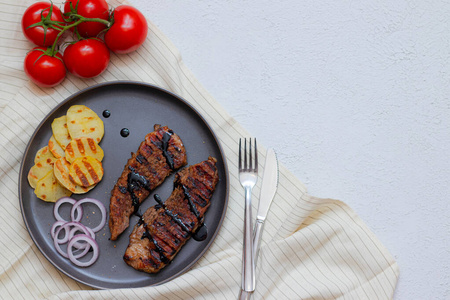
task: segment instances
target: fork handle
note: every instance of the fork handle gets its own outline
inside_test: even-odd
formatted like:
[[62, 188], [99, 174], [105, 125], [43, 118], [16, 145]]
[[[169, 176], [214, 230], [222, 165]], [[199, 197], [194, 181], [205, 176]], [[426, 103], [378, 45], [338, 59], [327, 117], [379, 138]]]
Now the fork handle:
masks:
[[246, 186], [245, 191], [245, 207], [244, 230], [244, 240], [243, 245], [244, 247], [242, 265], [242, 290], [246, 291], [251, 292], [255, 290], [255, 269], [253, 249], [252, 207], [251, 204], [251, 188]]

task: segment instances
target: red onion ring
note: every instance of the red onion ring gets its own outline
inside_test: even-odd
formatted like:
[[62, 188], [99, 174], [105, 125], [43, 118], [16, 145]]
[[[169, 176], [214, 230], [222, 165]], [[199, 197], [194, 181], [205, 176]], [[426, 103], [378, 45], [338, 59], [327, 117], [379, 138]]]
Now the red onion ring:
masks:
[[[88, 253], [90, 249], [90, 244], [86, 243], [84, 246], [84, 248], [77, 248], [77, 250], [81, 250], [82, 249], [83, 251], [75, 255], [74, 255], [72, 251], [72, 253], [73, 257], [77, 259], [82, 257]], [[67, 247], [67, 257], [65, 257], [70, 259], [69, 250], [69, 244]], [[79, 235], [75, 235], [75, 237], [81, 235], [85, 235], [83, 234], [77, 234]], [[83, 244], [79, 242], [78, 242], [74, 242], [81, 245]], [[69, 240], [69, 243], [74, 239], [73, 237], [72, 240]], [[72, 245], [72, 247], [76, 247], [74, 246]]]
[[[67, 252], [66, 254], [61, 248], [60, 245], [59, 240], [55, 238], [53, 241], [54, 242], [54, 246], [57, 252], [62, 256], [66, 258], [68, 258]], [[61, 230], [65, 227], [61, 227], [56, 231], [55, 235], [58, 236], [60, 230]]]
[[[72, 240], [69, 242], [67, 250], [69, 259], [71, 260], [71, 262], [78, 266], [83, 267], [87, 267], [91, 265], [98, 259], [99, 253], [99, 248], [97, 242], [89, 236], [84, 234], [81, 234], [74, 236]], [[79, 241], [83, 241], [89, 243], [92, 247], [93, 251], [93, 255], [90, 260], [86, 262], [82, 262], [77, 259], [76, 255], [73, 254], [72, 249], [74, 244]], [[87, 250], [90, 247], [86, 247]]]
[[104, 205], [98, 200], [91, 198], [85, 198], [83, 199], [78, 201], [74, 204], [72, 208], [71, 213], [72, 220], [73, 220], [75, 215], [75, 211], [77, 211], [81, 204], [87, 203], [91, 203], [97, 205], [100, 210], [102, 217], [100, 224], [96, 227], [92, 228], [93, 232], [97, 232], [101, 230], [104, 226], [106, 223], [106, 209]]
[[[63, 197], [56, 202], [54, 208], [54, 215], [57, 220], [53, 225], [50, 232], [53, 239], [53, 243], [56, 250], [59, 254], [66, 258], [69, 258], [76, 266], [86, 267], [91, 265], [98, 259], [99, 253], [99, 247], [95, 239], [95, 233], [101, 230], [106, 223], [106, 207], [98, 200], [90, 198], [86, 198], [78, 201], [69, 197]], [[92, 229], [80, 223], [83, 215], [83, 210], [81, 205], [85, 203], [93, 203], [99, 208], [101, 215], [101, 220], [99, 225]], [[59, 213], [59, 207], [64, 203], [69, 203], [73, 205], [70, 213], [72, 221], [64, 220]], [[87, 262], [82, 262], [78, 260], [89, 252], [92, 246], [93, 252], [93, 257]], [[61, 248], [61, 244], [67, 243], [68, 241], [67, 250], [65, 251]], [[59, 239], [59, 237], [61, 230], [65, 231], [64, 237]], [[76, 254], [73, 253], [78, 250], [82, 250], [80, 253]], [[82, 232], [82, 234], [74, 234], [77, 232]]]
[[[56, 220], [61, 221], [69, 222], [60, 216], [59, 212], [59, 208], [62, 204], [67, 203], [69, 203], [73, 205], [77, 202], [75, 199], [68, 197], [62, 197], [55, 203], [54, 210], [54, 215], [56, 219]], [[76, 213], [77, 211], [77, 216], [75, 219], [75, 210], [71, 215], [71, 220], [77, 222], [81, 220], [83, 212], [82, 207], [77, 206]]]
[[[90, 234], [90, 233], [86, 227], [82, 224], [77, 222], [68, 222], [62, 225], [61, 226], [61, 227], [56, 230], [54, 240], [54, 244], [55, 248], [59, 254], [66, 258], [68, 258], [68, 254], [61, 249], [60, 244], [64, 244], [68, 241], [70, 242], [73, 238], [69, 236], [72, 231], [81, 231], [85, 233], [86, 234]], [[89, 250], [89, 249], [90, 248], [85, 245], [78, 243], [77, 245], [79, 250], [80, 249], [84, 249], [84, 250], [81, 254], [77, 254], [77, 258], [82, 256], [86, 254]], [[59, 239], [57, 238], [59, 234], [59, 233], [62, 229], [69, 230], [69, 234], [66, 234], [65, 238], [63, 239]], [[71, 229], [69, 229], [69, 227], [74, 227]]]
[[[53, 225], [50, 232], [53, 239], [57, 239], [58, 239], [58, 242], [59, 243], [65, 243], [68, 241], [69, 237], [68, 232], [69, 234], [69, 231], [67, 227], [64, 227], [65, 231], [65, 233], [64, 238], [60, 239], [59, 240], [58, 237], [58, 235], [55, 235], [56, 228], [60, 226], [62, 226], [67, 223], [64, 221], [56, 221]], [[59, 232], [61, 230], [58, 230], [58, 234]]]
[[[80, 231], [84, 232], [84, 234], [88, 235], [92, 238], [95, 239], [95, 234], [92, 230], [91, 228], [85, 226], [80, 223], [79, 225], [83, 226], [82, 227], [74, 226], [70, 231], [68, 235], [68, 239], [69, 241], [75, 236], [75, 232]], [[84, 244], [78, 242], [74, 244], [74, 247], [78, 249], [83, 249], [89, 246], [89, 244], [85, 243]]]
[[[61, 249], [60, 245], [55, 240], [54, 243], [55, 248], [60, 255], [66, 258], [69, 258], [69, 255]], [[85, 247], [82, 252], [75, 255], [72, 252], [72, 254], [75, 258], [79, 258], [85, 255], [89, 252], [90, 248], [91, 247]], [[68, 252], [68, 247], [67, 250]]]

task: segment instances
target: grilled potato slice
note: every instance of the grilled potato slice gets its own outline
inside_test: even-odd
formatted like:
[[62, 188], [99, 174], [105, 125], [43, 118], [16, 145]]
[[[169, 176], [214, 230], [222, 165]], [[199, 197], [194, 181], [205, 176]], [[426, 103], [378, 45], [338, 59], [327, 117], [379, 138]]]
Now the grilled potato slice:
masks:
[[85, 156], [83, 157], [79, 157], [75, 159], [72, 163], [69, 168], [69, 178], [75, 183], [79, 185], [84, 187], [88, 187], [99, 182], [103, 176], [103, 168], [101, 162], [94, 158], [89, 156]]
[[54, 159], [55, 158], [53, 154], [50, 151], [48, 146], [45, 146], [37, 151], [36, 155], [34, 160], [35, 164], [40, 161], [45, 159], [50, 158]]
[[65, 114], [64, 116], [57, 118], [54, 119], [51, 125], [53, 135], [55, 139], [61, 147], [64, 151], [65, 149], [68, 143], [69, 144], [72, 139], [70, 135], [69, 134], [67, 127], [67, 118]]
[[82, 194], [87, 192], [93, 188], [96, 186], [92, 185], [88, 187], [83, 187], [74, 183], [70, 178], [69, 173], [70, 164], [64, 157], [56, 160], [54, 164], [54, 174], [59, 183], [74, 194]]
[[46, 175], [49, 171], [53, 169], [53, 167], [55, 159], [54, 157], [50, 158], [46, 158], [37, 162], [34, 166], [30, 168], [28, 175], [28, 181], [30, 185], [32, 188], [36, 188], [37, 182]]
[[53, 134], [48, 143], [48, 146], [50, 151], [54, 156], [56, 158], [60, 158], [65, 156], [65, 152], [64, 151], [56, 140]]
[[59, 184], [54, 174], [53, 170], [51, 170], [42, 178], [37, 182], [36, 188], [34, 192], [38, 198], [48, 202], [55, 202], [62, 197], [69, 196], [73, 193], [71, 192]]
[[103, 121], [99, 118], [97, 114], [89, 108], [83, 105], [73, 105], [68, 109], [67, 114], [67, 124], [69, 133], [72, 139], [83, 137], [89, 137], [93, 139], [98, 143], [100, 142], [104, 134], [104, 126]]
[[104, 153], [101, 147], [97, 143], [94, 139], [86, 137], [81, 138], [77, 138], [72, 140], [67, 146], [65, 150], [65, 157], [68, 162], [72, 163], [76, 158], [85, 156], [89, 156], [95, 158], [101, 162], [104, 156]]

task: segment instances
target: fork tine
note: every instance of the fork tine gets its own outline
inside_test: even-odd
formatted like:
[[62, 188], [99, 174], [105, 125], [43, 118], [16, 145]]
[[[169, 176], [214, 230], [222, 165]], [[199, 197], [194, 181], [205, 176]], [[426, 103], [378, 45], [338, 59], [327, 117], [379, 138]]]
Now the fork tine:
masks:
[[247, 169], [252, 170], [252, 140], [253, 139], [249, 138], [249, 168]]
[[[242, 151], [242, 138], [239, 138], [239, 159], [238, 163], [239, 171], [242, 172], [258, 172], [258, 155], [257, 142], [256, 138], [253, 138], [253, 143], [252, 142], [252, 138], [249, 138], [249, 149], [247, 152], [247, 138], [244, 138], [244, 143], [243, 148], [244, 148]], [[251, 144], [254, 144], [253, 148]], [[242, 152], [243, 151], [243, 155]]]
[[241, 150], [241, 137], [239, 140], [239, 164], [238, 162], [239, 166], [239, 171], [242, 171], [242, 165]]
[[257, 145], [256, 138], [254, 139], [255, 153], [255, 172], [258, 172], [258, 156]]
[[244, 171], [248, 170], [247, 169], [247, 145], [246, 138], [244, 138]]

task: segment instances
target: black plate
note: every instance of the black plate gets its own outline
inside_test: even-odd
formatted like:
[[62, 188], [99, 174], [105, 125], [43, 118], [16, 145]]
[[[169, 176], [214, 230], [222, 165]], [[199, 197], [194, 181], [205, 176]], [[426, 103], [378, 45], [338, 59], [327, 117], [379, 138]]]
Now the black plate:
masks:
[[[70, 277], [84, 284], [97, 288], [125, 288], [140, 287], [164, 283], [187, 271], [206, 251], [212, 243], [218, 232], [225, 215], [228, 201], [228, 173], [222, 149], [215, 135], [202, 116], [181, 98], [165, 90], [148, 84], [132, 82], [111, 82], [91, 87], [69, 97], [52, 110], [40, 124], [32, 136], [26, 148], [19, 175], [19, 195], [23, 218], [33, 240], [45, 257], [57, 268]], [[100, 144], [106, 154], [103, 161], [104, 177], [97, 187], [83, 195], [71, 195], [76, 199], [90, 197], [101, 200], [109, 210], [109, 201], [110, 193], [125, 164], [130, 157], [130, 153], [136, 151], [146, 134], [153, 131], [153, 124], [167, 125], [180, 136], [185, 146], [189, 165], [198, 163], [212, 156], [216, 158], [220, 179], [205, 218], [205, 223], [208, 228], [208, 238], [200, 242], [190, 239], [170, 264], [157, 274], [149, 274], [137, 271], [125, 264], [122, 258], [129, 241], [128, 237], [139, 217], [133, 216], [130, 221], [130, 227], [115, 241], [109, 241], [110, 233], [107, 225], [96, 236], [100, 249], [100, 257], [94, 265], [86, 268], [77, 267], [55, 251], [50, 234], [50, 228], [55, 220], [53, 216], [53, 203], [47, 203], [37, 198], [27, 180], [27, 173], [34, 163], [34, 157], [38, 149], [45, 146], [52, 134], [51, 125], [54, 118], [64, 115], [69, 107], [76, 104], [85, 105], [95, 111], [104, 122], [105, 134]], [[156, 204], [152, 194], [157, 193], [166, 200], [172, 192], [174, 175], [172, 174], [162, 185], [157, 188], [141, 206], [142, 213], [149, 207]], [[88, 215], [91, 219], [84, 219], [82, 223], [95, 225], [97, 220], [92, 213], [94, 206], [87, 206], [84, 215]], [[121, 128], [128, 128], [131, 133], [125, 138], [120, 135]], [[103, 118], [102, 113], [105, 109], [111, 112], [110, 118]]]

